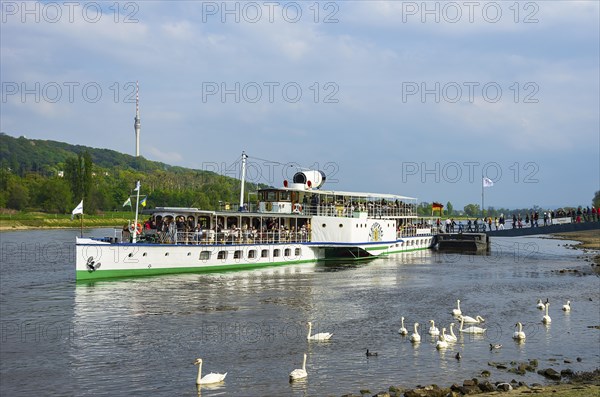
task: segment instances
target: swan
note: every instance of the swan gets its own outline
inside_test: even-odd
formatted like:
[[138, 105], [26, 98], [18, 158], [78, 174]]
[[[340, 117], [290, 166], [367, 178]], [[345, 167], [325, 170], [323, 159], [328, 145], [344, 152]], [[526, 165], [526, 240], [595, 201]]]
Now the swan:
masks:
[[412, 335], [411, 333], [410, 340], [412, 342], [420, 342], [421, 340], [421, 338], [418, 332], [418, 328], [419, 324], [417, 321], [414, 325], [414, 331]]
[[436, 349], [444, 349], [448, 347], [448, 343], [446, 340], [445, 331], [447, 330], [444, 328], [442, 328], [442, 332], [440, 336], [439, 334], [438, 340], [436, 343]]
[[522, 323], [518, 322], [519, 323], [515, 324], [515, 327], [518, 327], [518, 331], [515, 331], [513, 334], [513, 339], [518, 340], [522, 340], [526, 339], [526, 335], [525, 334], [522, 330]]
[[462, 314], [462, 312], [460, 308], [460, 300], [457, 300], [457, 308], [452, 311], [453, 316], [461, 316]]
[[545, 305], [545, 314], [542, 319], [542, 322], [545, 324], [549, 324], [551, 323], [551, 319], [549, 315], [548, 316], [549, 305], [548, 301]]
[[502, 344], [490, 344], [489, 347], [490, 345], [490, 350], [499, 349], [503, 348], [502, 347]]
[[536, 307], [541, 310], [545, 309], [544, 308], [544, 304], [541, 299], [538, 299]]
[[479, 334], [483, 334], [486, 330], [486, 329], [474, 326], [466, 327], [468, 328], [463, 329], [464, 321], [461, 317], [461, 321], [459, 331], [464, 333]]
[[196, 383], [199, 385], [212, 384], [222, 382], [225, 378], [227, 374], [211, 373], [208, 374], [203, 377], [201, 376], [202, 364], [203, 360], [201, 358], [197, 358], [193, 365], [198, 365], [198, 373]]
[[464, 323], [480, 323], [485, 322], [485, 319], [480, 316], [479, 315], [474, 318], [469, 316], [463, 316], [462, 315], [458, 316], [459, 321], [460, 320], [464, 320]]
[[571, 308], [569, 299], [566, 304], [562, 306], [562, 310], [566, 312], [570, 312]]
[[289, 378], [290, 382], [297, 380], [303, 379], [307, 377], [306, 365], [307, 355], [308, 354], [304, 353], [303, 364], [301, 369], [294, 369], [291, 373], [290, 371]]
[[448, 342], [456, 342], [457, 340], [457, 336], [454, 334], [453, 329], [454, 323], [451, 323], [450, 326], [450, 335], [445, 335], [445, 340]]
[[321, 341], [325, 341], [330, 339], [331, 338], [333, 334], [331, 333], [316, 333], [318, 334], [311, 335], [312, 328], [312, 324], [309, 320], [308, 324], [309, 330], [308, 328], [307, 340]]
[[407, 335], [408, 333], [408, 332], [404, 325], [404, 317], [401, 317], [401, 327], [398, 332], [402, 335]]
[[429, 320], [429, 321], [431, 325], [429, 329], [428, 333], [433, 336], [437, 336], [440, 335], [440, 332], [438, 328], [434, 326], [436, 325], [435, 324], [434, 320]]

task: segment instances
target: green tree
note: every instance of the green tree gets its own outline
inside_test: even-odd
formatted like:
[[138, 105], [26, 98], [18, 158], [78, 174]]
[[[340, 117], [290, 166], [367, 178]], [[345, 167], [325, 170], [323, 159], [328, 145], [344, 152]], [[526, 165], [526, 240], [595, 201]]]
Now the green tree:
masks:
[[11, 209], [22, 210], [28, 206], [29, 202], [29, 190], [25, 185], [20, 183], [14, 178], [9, 181], [7, 190], [8, 194], [6, 206]]
[[464, 208], [465, 214], [471, 217], [478, 216], [480, 213], [480, 206], [477, 204], [467, 204]]
[[90, 201], [90, 194], [93, 181], [92, 180], [92, 165], [93, 167], [91, 156], [87, 150], [82, 155], [81, 153], [76, 157], [71, 157], [66, 160], [65, 165], [65, 178], [69, 184], [74, 202], [78, 202], [82, 198], [86, 204], [86, 210], [93, 213], [97, 207], [94, 207]]
[[596, 191], [592, 202], [593, 206], [597, 209], [600, 208], [600, 191]]
[[448, 201], [446, 205], [447, 216], [452, 216], [453, 212], [453, 207], [451, 203], [451, 202]]
[[59, 178], [45, 179], [40, 185], [39, 194], [38, 192], [37, 201], [38, 205], [46, 212], [53, 213], [65, 213], [69, 211], [72, 198], [68, 183], [62, 179]]

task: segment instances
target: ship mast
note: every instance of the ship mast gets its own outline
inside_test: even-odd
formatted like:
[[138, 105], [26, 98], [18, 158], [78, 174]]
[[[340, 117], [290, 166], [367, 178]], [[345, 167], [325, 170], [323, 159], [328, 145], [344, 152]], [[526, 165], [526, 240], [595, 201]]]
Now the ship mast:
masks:
[[136, 152], [135, 157], [139, 157], [140, 132], [141, 128], [141, 122], [139, 112], [139, 85], [137, 81], [136, 82], [136, 115], [134, 121], [134, 127], [136, 138]]
[[239, 210], [240, 212], [244, 211], [244, 192], [245, 182], [246, 166], [246, 162], [247, 156], [244, 151], [243, 153], [242, 151], [242, 157], [241, 182], [240, 197], [239, 206]]

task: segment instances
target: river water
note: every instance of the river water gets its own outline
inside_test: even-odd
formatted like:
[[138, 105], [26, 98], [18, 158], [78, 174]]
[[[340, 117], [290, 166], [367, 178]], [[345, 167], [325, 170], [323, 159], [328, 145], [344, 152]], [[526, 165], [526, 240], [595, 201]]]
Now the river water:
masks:
[[[521, 376], [488, 365], [488, 361], [507, 363], [538, 358], [541, 368], [591, 370], [600, 366], [600, 330], [589, 327], [600, 325], [600, 278], [592, 273], [590, 265], [581, 258], [582, 251], [564, 248], [565, 241], [537, 238], [495, 238], [490, 255], [475, 256], [437, 253], [430, 251], [402, 254], [360, 263], [319, 263], [220, 273], [164, 276], [74, 284], [74, 240], [79, 230], [1, 232], [0, 298], [1, 321], [0, 354], [0, 394], [4, 396], [54, 395], [101, 396], [128, 395], [178, 396], [215, 395], [270, 396], [309, 396], [340, 395], [368, 388], [374, 393], [391, 385], [406, 387], [433, 383], [444, 385], [479, 376], [482, 370], [491, 370], [490, 381], [522, 380], [528, 383], [545, 383], [544, 378], [534, 372]], [[441, 328], [453, 321], [451, 312], [459, 298], [464, 315], [485, 317], [486, 336], [476, 337], [465, 335], [443, 352], [435, 350], [435, 339], [426, 334], [430, 318]], [[196, 388], [197, 367], [192, 362], [199, 357], [204, 359], [203, 372], [228, 372], [225, 382], [216, 386]], [[397, 333], [403, 315], [410, 333], [415, 320], [421, 324], [422, 343], [414, 345]], [[313, 321], [313, 332], [334, 332], [330, 342], [306, 342], [307, 321]], [[307, 353], [307, 380], [289, 384], [288, 373], [302, 365], [303, 353]], [[535, 307], [538, 298], [550, 299], [551, 326], [542, 326], [543, 312]], [[527, 340], [520, 345], [510, 338], [518, 321], [523, 322]], [[86, 230], [86, 235], [103, 236], [113, 233], [107, 229]], [[569, 299], [573, 310], [567, 314], [560, 309]], [[366, 358], [366, 349], [380, 353], [377, 357]], [[489, 350], [489, 343], [504, 345], [500, 350]], [[454, 358], [457, 352], [462, 354], [460, 362]], [[561, 268], [579, 271], [561, 273]]]

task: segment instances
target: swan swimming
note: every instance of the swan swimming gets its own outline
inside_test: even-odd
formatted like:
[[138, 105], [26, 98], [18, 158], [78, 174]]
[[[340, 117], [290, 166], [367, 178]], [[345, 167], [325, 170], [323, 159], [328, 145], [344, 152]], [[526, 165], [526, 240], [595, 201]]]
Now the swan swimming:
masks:
[[461, 317], [461, 321], [459, 331], [463, 333], [479, 334], [483, 334], [486, 330], [486, 329], [474, 326], [470, 326], [464, 329], [463, 330], [464, 322], [462, 318]]
[[562, 306], [562, 310], [566, 312], [570, 312], [571, 308], [569, 299], [566, 304]]
[[404, 317], [401, 317], [401, 327], [398, 332], [402, 335], [407, 335], [408, 333], [408, 332], [404, 325]]
[[542, 301], [542, 299], [538, 299], [536, 306], [538, 309], [543, 310], [545, 305], [544, 304]]
[[457, 316], [455, 317], [462, 315], [462, 312], [460, 308], [460, 300], [457, 300], [457, 308], [452, 311], [453, 316]]
[[309, 330], [308, 328], [307, 340], [321, 341], [325, 341], [330, 339], [331, 338], [333, 334], [331, 333], [316, 333], [318, 334], [311, 335], [312, 328], [312, 324], [309, 320], [308, 324]]
[[306, 365], [307, 355], [308, 354], [304, 353], [303, 364], [301, 369], [294, 369], [291, 373], [290, 371], [289, 378], [290, 382], [292, 382], [296, 380], [303, 379], [307, 377]]
[[479, 315], [474, 318], [469, 316], [463, 316], [462, 315], [458, 316], [459, 321], [460, 320], [464, 320], [464, 323], [480, 323], [485, 322], [485, 319], [480, 316]]
[[438, 328], [434, 326], [436, 325], [435, 324], [434, 320], [429, 320], [429, 321], [431, 325], [429, 329], [428, 333], [433, 336], [437, 336], [440, 335], [440, 332]]
[[418, 332], [418, 328], [419, 324], [417, 321], [414, 325], [414, 331], [412, 335], [411, 333], [410, 340], [412, 342], [420, 342], [421, 340], [421, 338]]
[[515, 331], [513, 334], [513, 339], [518, 340], [524, 340], [526, 339], [526, 335], [525, 334], [522, 330], [522, 323], [518, 322], [519, 323], [515, 324], [515, 327], [518, 327], [518, 331]]
[[445, 334], [446, 328], [442, 328], [442, 332], [440, 336], [439, 334], [438, 340], [436, 343], [436, 349], [444, 349], [448, 347], [448, 341], [447, 343]]
[[448, 342], [456, 342], [457, 340], [457, 336], [454, 334], [453, 329], [454, 323], [451, 323], [450, 326], [450, 335], [445, 335], [445, 340]]
[[548, 313], [549, 308], [549, 304], [548, 301], [545, 305], [545, 314], [542, 319], [542, 322], [545, 324], [549, 324], [551, 323], [551, 319]]
[[193, 365], [198, 365], [198, 373], [196, 383], [199, 385], [212, 384], [222, 382], [225, 378], [227, 374], [211, 373], [208, 374], [203, 377], [201, 376], [202, 364], [203, 360], [201, 358], [197, 358]]

